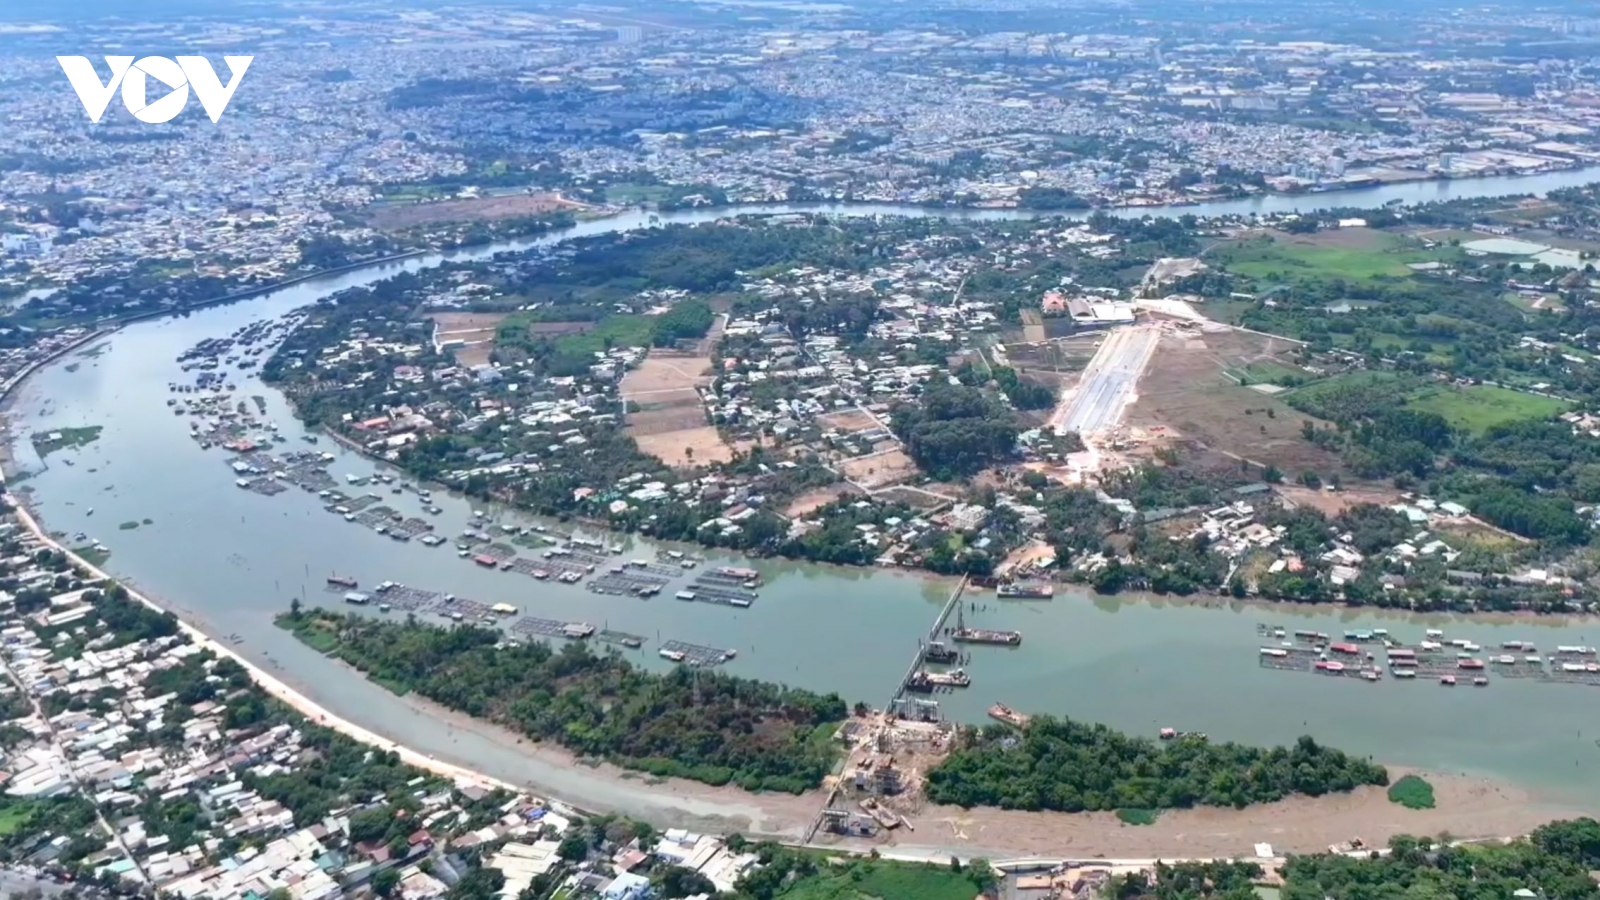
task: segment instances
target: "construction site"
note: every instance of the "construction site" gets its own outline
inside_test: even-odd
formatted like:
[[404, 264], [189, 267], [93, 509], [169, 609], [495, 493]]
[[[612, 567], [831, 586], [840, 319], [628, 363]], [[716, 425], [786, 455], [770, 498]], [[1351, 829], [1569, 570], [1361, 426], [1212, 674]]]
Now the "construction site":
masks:
[[[968, 580], [960, 580], [925, 636], [920, 636], [908, 668], [883, 710], [860, 710], [840, 726], [834, 737], [846, 747], [843, 762], [825, 784], [826, 798], [807, 840], [828, 834], [842, 838], [879, 838], [887, 841], [894, 830], [915, 831], [914, 821], [927, 805], [924, 790], [927, 773], [945, 759], [958, 735], [956, 724], [946, 720], [938, 700], [916, 694], [931, 693], [929, 679], [959, 677], [936, 683], [964, 687], [971, 683], [963, 668], [945, 671], [947, 665], [971, 659], [942, 640], [1014, 646], [1021, 641], [1020, 633], [966, 627], [962, 602]], [[1025, 718], [1011, 719], [991, 711], [991, 716], [1014, 725], [1024, 724]], [[954, 629], [945, 627], [953, 614], [956, 622]]]
[[936, 700], [906, 697], [896, 701], [892, 709], [869, 711], [865, 717], [852, 717], [842, 724], [836, 737], [847, 746], [844, 763], [826, 786], [828, 799], [815, 825], [815, 834], [857, 838], [885, 837], [896, 829], [914, 830], [910, 823], [923, 809], [926, 802], [923, 791], [926, 772], [943, 760], [955, 735], [955, 726], [942, 718]]
[[1292, 361], [1300, 342], [1210, 321], [1197, 315], [1177, 316], [1147, 309], [1135, 324], [1039, 341], [1006, 345], [1002, 351], [1010, 364], [1033, 377], [1054, 379], [1062, 385], [1057, 403], [1041, 424], [1049, 434], [1076, 434], [1085, 448], [1050, 466], [1029, 466], [1065, 483], [1080, 484], [1101, 472], [1149, 460], [1160, 447], [1182, 444], [1235, 466], [1241, 461], [1262, 465], [1274, 464], [1284, 471], [1337, 471], [1337, 458], [1300, 438], [1302, 415], [1293, 413], [1276, 394], [1283, 390], [1270, 383], [1271, 375], [1310, 375]]

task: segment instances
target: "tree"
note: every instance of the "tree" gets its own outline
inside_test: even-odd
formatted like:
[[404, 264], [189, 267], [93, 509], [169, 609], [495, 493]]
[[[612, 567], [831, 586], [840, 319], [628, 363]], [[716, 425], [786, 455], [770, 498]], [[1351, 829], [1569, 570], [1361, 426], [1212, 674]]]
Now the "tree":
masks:
[[557, 849], [557, 854], [562, 858], [572, 862], [581, 862], [587, 858], [590, 847], [586, 837], [577, 829], [571, 829], [563, 838]]
[[348, 830], [351, 841], [359, 843], [379, 840], [386, 835], [394, 819], [394, 811], [386, 805], [361, 811], [350, 817]]
[[695, 870], [679, 866], [669, 866], [662, 875], [660, 882], [662, 896], [668, 900], [702, 894], [717, 894], [717, 887], [706, 876]]
[[389, 897], [400, 882], [400, 874], [396, 868], [390, 867], [377, 871], [372, 880], [372, 888], [379, 896]]

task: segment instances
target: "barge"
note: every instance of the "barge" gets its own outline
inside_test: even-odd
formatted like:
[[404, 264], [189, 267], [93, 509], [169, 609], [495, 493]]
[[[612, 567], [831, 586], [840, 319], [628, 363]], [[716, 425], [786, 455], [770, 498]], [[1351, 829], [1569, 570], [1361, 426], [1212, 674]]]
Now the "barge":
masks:
[[326, 580], [329, 585], [353, 590], [358, 586], [358, 582], [356, 578], [348, 576], [336, 575], [329, 575]]
[[989, 708], [988, 713], [989, 717], [998, 721], [1020, 728], [1025, 727], [1032, 717], [1018, 712], [1003, 704], [997, 703]]
[[949, 672], [929, 672], [920, 670], [912, 674], [905, 683], [906, 690], [919, 693], [928, 693], [939, 687], [969, 687], [972, 679], [961, 669], [956, 669]]
[[1018, 631], [960, 627], [951, 632], [951, 636], [954, 641], [961, 643], [973, 643], [1012, 646], [1020, 645], [1022, 635]]
[[1000, 584], [997, 588], [997, 596], [1002, 599], [1053, 599], [1053, 585], [1046, 583], [1028, 583], [1018, 582]]

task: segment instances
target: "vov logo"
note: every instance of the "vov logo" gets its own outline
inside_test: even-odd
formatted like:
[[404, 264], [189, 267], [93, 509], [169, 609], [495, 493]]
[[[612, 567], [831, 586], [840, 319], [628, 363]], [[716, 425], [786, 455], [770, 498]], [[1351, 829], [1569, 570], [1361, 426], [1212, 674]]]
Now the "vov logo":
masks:
[[[191, 86], [213, 124], [218, 121], [253, 60], [253, 56], [224, 56], [230, 71], [230, 82], [224, 86], [209, 62], [201, 56], [180, 56], [175, 59], [157, 56], [140, 57], [104, 56], [111, 73], [111, 79], [103, 84], [88, 58], [83, 56], [57, 56], [58, 61], [92, 121], [98, 123], [120, 85], [124, 106], [140, 121], [152, 124], [169, 122], [186, 108]], [[148, 82], [152, 79], [168, 90], [164, 96], [148, 101]]]

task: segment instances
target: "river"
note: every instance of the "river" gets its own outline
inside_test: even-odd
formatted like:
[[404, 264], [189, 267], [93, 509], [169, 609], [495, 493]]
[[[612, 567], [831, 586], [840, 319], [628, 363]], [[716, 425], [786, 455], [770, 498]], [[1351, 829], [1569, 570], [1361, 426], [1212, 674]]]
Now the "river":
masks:
[[[292, 598], [337, 606], [323, 579], [332, 572], [356, 576], [365, 588], [385, 578], [488, 602], [510, 601], [532, 616], [587, 621], [648, 637], [640, 664], [657, 667], [656, 641], [674, 639], [738, 650], [728, 671], [841, 694], [876, 705], [885, 701], [952, 586], [944, 580], [894, 573], [759, 561], [768, 584], [750, 610], [671, 600], [610, 597], [474, 566], [449, 549], [397, 543], [324, 511], [316, 497], [294, 490], [272, 498], [237, 489], [219, 451], [203, 451], [187, 437], [188, 420], [167, 410], [168, 382], [185, 380], [173, 358], [196, 342], [286, 312], [341, 289], [440, 262], [434, 254], [310, 281], [250, 300], [130, 326], [41, 370], [14, 394], [8, 418], [13, 437], [69, 426], [103, 426], [97, 442], [40, 461], [26, 440], [14, 441], [15, 462], [44, 524], [68, 537], [82, 530], [112, 549], [107, 568], [218, 636], [240, 635], [240, 652], [283, 675], [333, 712], [428, 754], [549, 790], [571, 802], [670, 818], [669, 813], [741, 814], [736, 800], [712, 806], [549, 762], [420, 715], [406, 703], [305, 648], [270, 623]], [[1489, 688], [1449, 690], [1429, 682], [1368, 684], [1257, 668], [1257, 621], [1335, 632], [1384, 626], [1404, 638], [1432, 625], [1492, 648], [1511, 638], [1533, 640], [1547, 650], [1558, 644], [1600, 644], [1600, 622], [1422, 620], [1346, 612], [1173, 603], [1151, 598], [1107, 599], [1064, 590], [1051, 602], [1005, 602], [976, 594], [972, 623], [1025, 631], [1020, 649], [974, 648], [971, 689], [942, 697], [949, 715], [974, 722], [997, 700], [1025, 711], [1066, 714], [1146, 735], [1168, 725], [1250, 743], [1282, 743], [1304, 734], [1382, 762], [1506, 779], [1544, 796], [1600, 808], [1600, 724], [1584, 721], [1600, 689], [1498, 679]], [[1525, 178], [1410, 184], [1338, 194], [1267, 198], [1119, 214], [1199, 215], [1453, 198], [1546, 190], [1600, 178], [1600, 168]], [[648, 226], [648, 214], [628, 213], [547, 236], [447, 255], [459, 260], [575, 236]], [[238, 397], [259, 393], [295, 449], [302, 433], [283, 397], [253, 379], [239, 382]], [[919, 207], [770, 206], [738, 211], [925, 215]], [[470, 507], [455, 498], [439, 497], [438, 533], [454, 536], [468, 523]], [[336, 454], [335, 475], [373, 473], [374, 464], [324, 441], [318, 446]], [[723, 210], [668, 213], [661, 221], [696, 223], [728, 214]], [[1007, 211], [933, 211], [942, 216], [994, 218]], [[410, 513], [418, 502], [408, 494], [393, 501]]]

